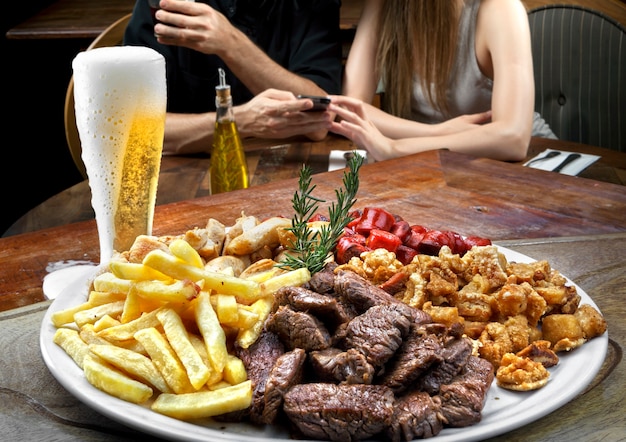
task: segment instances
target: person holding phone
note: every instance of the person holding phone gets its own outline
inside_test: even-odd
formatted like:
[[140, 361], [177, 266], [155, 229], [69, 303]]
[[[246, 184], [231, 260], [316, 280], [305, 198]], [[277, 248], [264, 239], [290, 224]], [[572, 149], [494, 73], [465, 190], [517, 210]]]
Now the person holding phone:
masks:
[[264, 0], [197, 0], [193, 2], [174, 0], [161, 0], [153, 19], [148, 0], [137, 0], [124, 39], [124, 44], [150, 46], [165, 56], [167, 69], [168, 107], [163, 154], [185, 154], [210, 150], [215, 120], [215, 86], [219, 83], [218, 68], [224, 68], [233, 99], [235, 117], [241, 137], [282, 138], [304, 135], [313, 140], [323, 139], [327, 133], [327, 127], [333, 116], [327, 112], [303, 112], [314, 107], [312, 98], [298, 98], [298, 95], [323, 96], [340, 93], [342, 75], [341, 40], [339, 28], [339, 0], [276, 1]]
[[[348, 137], [360, 147], [367, 150], [376, 161], [434, 149], [446, 149], [504, 161], [519, 161], [525, 158], [531, 135], [556, 138], [542, 118], [534, 112], [534, 88], [533, 65], [528, 17], [521, 0], [366, 0], [346, 65], [342, 96], [332, 97], [331, 111], [336, 112], [340, 120], [329, 125], [331, 131]], [[370, 105], [377, 90], [382, 85], [381, 109]]]

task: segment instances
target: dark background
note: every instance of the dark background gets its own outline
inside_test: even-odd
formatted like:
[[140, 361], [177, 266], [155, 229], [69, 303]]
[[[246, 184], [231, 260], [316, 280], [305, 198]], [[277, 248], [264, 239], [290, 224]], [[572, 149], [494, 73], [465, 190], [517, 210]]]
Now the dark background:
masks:
[[4, 233], [16, 220], [33, 207], [66, 188], [80, 182], [82, 178], [72, 159], [65, 137], [63, 113], [66, 89], [71, 76], [71, 61], [78, 52], [85, 49], [92, 41], [80, 39], [24, 40], [8, 40], [5, 35], [7, 31], [51, 4], [53, 0], [29, 0], [28, 2], [18, 1], [5, 3], [1, 19], [0, 52], [2, 59], [4, 86], [1, 101], [4, 107], [1, 119], [3, 157], [0, 161], [0, 187], [2, 194], [0, 217], [0, 234]]

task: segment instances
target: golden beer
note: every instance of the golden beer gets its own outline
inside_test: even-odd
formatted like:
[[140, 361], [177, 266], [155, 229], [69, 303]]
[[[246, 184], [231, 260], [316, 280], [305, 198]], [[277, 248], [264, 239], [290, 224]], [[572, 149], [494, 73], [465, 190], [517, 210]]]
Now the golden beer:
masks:
[[94, 49], [78, 54], [73, 62], [76, 121], [81, 141], [82, 157], [88, 176], [100, 242], [100, 263], [108, 262], [115, 251], [121, 252], [129, 249], [137, 236], [151, 234], [163, 143], [166, 105], [165, 61], [160, 53], [145, 47], [120, 46]]

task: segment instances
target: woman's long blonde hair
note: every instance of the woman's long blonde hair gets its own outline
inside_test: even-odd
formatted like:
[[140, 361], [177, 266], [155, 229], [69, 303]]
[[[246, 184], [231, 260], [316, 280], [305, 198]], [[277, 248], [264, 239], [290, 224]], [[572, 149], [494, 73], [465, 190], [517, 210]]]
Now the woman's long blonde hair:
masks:
[[399, 117], [410, 118], [414, 73], [418, 75], [427, 98], [435, 109], [443, 112], [447, 111], [446, 92], [455, 57], [460, 11], [456, 0], [385, 0], [381, 13], [379, 25], [380, 38], [377, 51], [377, 67], [381, 70], [378, 77], [382, 78], [385, 90], [382, 100], [382, 106], [388, 112]]

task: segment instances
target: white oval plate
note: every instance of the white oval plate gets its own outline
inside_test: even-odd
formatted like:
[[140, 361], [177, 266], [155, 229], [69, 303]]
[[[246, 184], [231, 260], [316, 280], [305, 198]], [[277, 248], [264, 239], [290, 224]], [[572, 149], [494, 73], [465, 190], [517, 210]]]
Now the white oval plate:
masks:
[[[40, 345], [43, 358], [50, 371], [60, 384], [79, 400], [107, 417], [140, 431], [171, 440], [186, 441], [235, 441], [266, 442], [280, 440], [291, 441], [286, 427], [272, 426], [256, 426], [246, 423], [228, 424], [207, 419], [191, 423], [178, 420], [151, 411], [148, 405], [136, 405], [111, 396], [97, 389], [87, 382], [82, 371], [64, 351], [52, 341], [55, 329], [50, 319], [52, 313], [75, 305], [86, 300], [85, 281], [79, 280], [73, 282], [53, 301], [42, 322], [40, 337]], [[466, 442], [479, 440], [503, 434], [523, 426], [548, 414], [572, 400], [588, 386], [600, 369], [605, 358], [608, 345], [608, 332], [568, 354], [559, 353], [560, 361], [558, 365], [550, 369], [551, 379], [545, 387], [532, 392], [515, 392], [502, 389], [493, 384], [487, 394], [481, 422], [469, 427], [442, 430], [437, 436], [430, 439], [436, 442]], [[506, 248], [498, 247], [510, 262], [534, 262], [532, 258]], [[581, 304], [589, 304], [597, 309], [596, 305], [582, 289], [568, 279], [569, 283], [575, 286], [581, 298]]]

